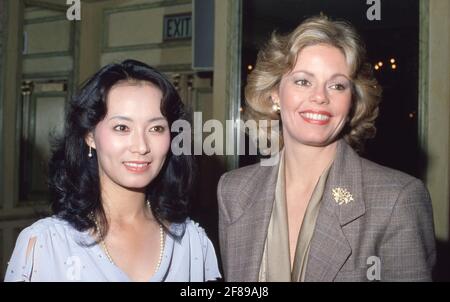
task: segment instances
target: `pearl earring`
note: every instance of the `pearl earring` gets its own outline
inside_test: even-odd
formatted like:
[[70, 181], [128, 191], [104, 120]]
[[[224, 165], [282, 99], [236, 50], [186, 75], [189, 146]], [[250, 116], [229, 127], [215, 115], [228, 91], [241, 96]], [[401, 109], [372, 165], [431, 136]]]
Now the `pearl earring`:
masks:
[[90, 146], [89, 145], [89, 150], [88, 157], [91, 158], [93, 157], [92, 151], [92, 147]]
[[279, 114], [281, 109], [279, 104], [277, 103], [273, 103], [272, 108], [273, 112], [274, 112], [278, 114]]

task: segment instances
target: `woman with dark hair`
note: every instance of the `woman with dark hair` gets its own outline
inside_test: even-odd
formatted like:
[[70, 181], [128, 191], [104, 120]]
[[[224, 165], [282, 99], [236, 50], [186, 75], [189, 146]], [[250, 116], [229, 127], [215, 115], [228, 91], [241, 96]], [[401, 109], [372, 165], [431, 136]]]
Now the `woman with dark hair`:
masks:
[[259, 52], [256, 65], [249, 77], [245, 92], [247, 103], [257, 120], [262, 116], [281, 121], [284, 146], [279, 155], [279, 162], [272, 167], [258, 164], [227, 173], [221, 178], [218, 189], [219, 209], [219, 233], [225, 281], [429, 281], [436, 256], [431, 202], [426, 188], [421, 181], [413, 177], [363, 159], [355, 151], [361, 151], [365, 140], [374, 136], [381, 90], [373, 76], [371, 66], [366, 63], [364, 46], [353, 26], [345, 22], [329, 20], [325, 17], [313, 17], [305, 21], [289, 34], [283, 36], [274, 34], [266, 47]]
[[85, 83], [78, 96], [71, 101], [67, 114], [64, 134], [56, 143], [50, 163], [50, 193], [54, 215], [38, 221], [20, 233], [6, 273], [5, 281], [199, 281], [214, 280], [220, 277], [214, 248], [203, 229], [188, 218], [188, 197], [192, 184], [193, 158], [188, 155], [174, 156], [170, 145], [175, 134], [170, 131], [173, 121], [188, 118], [182, 102], [174, 87], [161, 73], [145, 64], [134, 60], [127, 60], [119, 64], [111, 64], [104, 67]]

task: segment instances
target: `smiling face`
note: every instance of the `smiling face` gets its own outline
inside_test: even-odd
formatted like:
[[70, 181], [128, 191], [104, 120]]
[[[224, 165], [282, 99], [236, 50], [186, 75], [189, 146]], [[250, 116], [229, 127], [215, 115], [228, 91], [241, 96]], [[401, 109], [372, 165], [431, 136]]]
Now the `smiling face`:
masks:
[[163, 165], [170, 146], [170, 131], [167, 120], [162, 114], [160, 108], [162, 97], [162, 91], [151, 83], [143, 82], [135, 83], [123, 82], [112, 87], [107, 96], [107, 113], [103, 120], [98, 123], [93, 132], [87, 136], [86, 141], [89, 146], [96, 149], [101, 187], [119, 186], [130, 189], [144, 189], [159, 173]]
[[313, 146], [325, 146], [333, 142], [344, 126], [351, 107], [352, 91], [350, 77], [350, 68], [343, 53], [337, 48], [329, 45], [320, 44], [306, 47], [300, 51], [294, 68], [282, 77], [278, 89], [272, 93], [273, 102], [279, 102], [281, 119], [283, 123], [283, 137], [286, 145], [298, 143]]

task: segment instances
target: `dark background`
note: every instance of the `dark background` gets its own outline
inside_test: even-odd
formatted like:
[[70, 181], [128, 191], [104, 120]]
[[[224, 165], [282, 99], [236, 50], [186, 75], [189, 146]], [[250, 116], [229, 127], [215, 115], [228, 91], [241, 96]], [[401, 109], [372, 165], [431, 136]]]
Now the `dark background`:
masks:
[[[376, 123], [377, 133], [376, 138], [367, 142], [364, 157], [384, 165], [406, 172], [419, 178], [423, 177], [425, 161], [419, 148], [418, 139], [418, 102], [419, 22], [419, 0], [409, 0], [381, 1], [381, 20], [369, 21], [365, 13], [372, 6], [366, 4], [366, 0], [285, 0], [281, 1], [265, 0], [245, 0], [243, 9], [242, 88], [244, 88], [249, 71], [246, 66], [255, 64], [257, 52], [266, 42], [274, 30], [280, 33], [286, 33], [291, 31], [307, 18], [321, 13], [335, 20], [342, 19], [351, 22], [362, 36], [367, 48], [368, 60], [373, 66], [380, 61], [384, 64], [378, 71], [374, 71], [375, 76], [383, 88], [383, 97], [380, 106], [380, 113]], [[393, 70], [389, 60], [395, 58], [397, 69]], [[241, 159], [242, 166], [253, 161], [245, 157]], [[244, 106], [244, 96], [242, 100]]]

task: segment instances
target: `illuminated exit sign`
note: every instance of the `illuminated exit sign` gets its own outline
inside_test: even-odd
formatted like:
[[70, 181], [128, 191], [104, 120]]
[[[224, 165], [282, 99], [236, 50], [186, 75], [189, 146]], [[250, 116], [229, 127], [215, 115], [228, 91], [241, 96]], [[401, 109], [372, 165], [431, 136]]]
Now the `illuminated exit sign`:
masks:
[[192, 20], [191, 13], [187, 13], [183, 14], [169, 15], [164, 16], [163, 38], [165, 41], [172, 40], [190, 39], [192, 36]]

